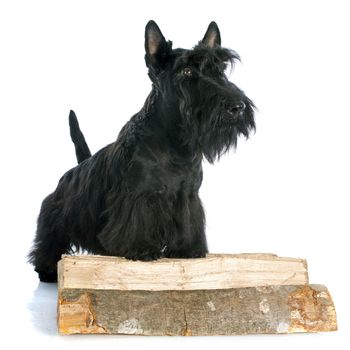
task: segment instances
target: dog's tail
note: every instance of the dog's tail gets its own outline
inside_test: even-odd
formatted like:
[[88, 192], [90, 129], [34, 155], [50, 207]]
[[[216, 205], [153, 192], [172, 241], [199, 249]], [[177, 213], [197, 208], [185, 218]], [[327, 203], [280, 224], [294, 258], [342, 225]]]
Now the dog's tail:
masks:
[[71, 109], [69, 116], [70, 135], [73, 142], [75, 146], [75, 150], [78, 163], [80, 163], [91, 156], [91, 153], [87, 144], [84, 136], [80, 129], [78, 121], [74, 111], [72, 110]]

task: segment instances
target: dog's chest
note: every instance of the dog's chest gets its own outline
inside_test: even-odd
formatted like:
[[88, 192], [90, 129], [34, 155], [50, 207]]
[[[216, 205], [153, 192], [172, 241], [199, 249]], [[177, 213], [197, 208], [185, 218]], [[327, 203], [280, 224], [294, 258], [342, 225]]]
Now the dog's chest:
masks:
[[202, 178], [202, 173], [201, 160], [197, 158], [190, 158], [179, 154], [171, 150], [158, 147], [158, 148], [143, 147], [135, 152], [127, 174], [128, 185], [140, 191], [165, 192], [175, 193], [181, 190], [192, 191], [197, 191], [200, 186]]

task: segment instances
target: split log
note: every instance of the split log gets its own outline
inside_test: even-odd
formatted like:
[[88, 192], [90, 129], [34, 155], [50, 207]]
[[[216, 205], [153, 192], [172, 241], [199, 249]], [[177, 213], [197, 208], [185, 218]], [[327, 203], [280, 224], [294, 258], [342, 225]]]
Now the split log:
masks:
[[192, 259], [162, 259], [149, 262], [133, 261], [117, 257], [84, 255], [76, 256], [63, 255], [59, 265], [59, 284], [62, 289], [73, 288], [94, 289], [143, 290], [155, 291], [166, 290], [186, 290], [234, 288], [270, 285], [296, 285], [308, 283], [307, 265], [305, 259], [284, 258], [271, 254], [239, 254], [235, 255], [225, 254], [218, 255], [209, 253], [206, 258]]
[[[60, 334], [92, 333], [154, 335], [222, 335], [270, 333], [316, 332], [336, 330], [337, 326], [334, 306], [330, 295], [325, 287], [320, 285], [308, 285], [308, 278], [305, 260], [299, 259], [279, 258], [274, 255], [211, 255], [203, 259], [164, 259], [152, 262], [135, 262], [120, 258], [91, 256], [64, 256], [59, 264], [58, 326]], [[290, 285], [291, 279], [294, 285]]]

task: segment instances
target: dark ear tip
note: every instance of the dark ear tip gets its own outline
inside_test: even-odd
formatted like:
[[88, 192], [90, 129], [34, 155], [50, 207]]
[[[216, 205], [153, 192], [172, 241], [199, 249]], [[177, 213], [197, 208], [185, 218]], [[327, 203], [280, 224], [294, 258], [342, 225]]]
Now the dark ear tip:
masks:
[[218, 26], [216, 22], [215, 21], [211, 21], [208, 27], [208, 31], [214, 31], [218, 33], [220, 33], [219, 27]]
[[209, 25], [209, 27], [214, 27], [218, 29], [218, 26], [216, 22], [215, 21], [211, 21]]
[[146, 25], [146, 30], [149, 29], [155, 28], [159, 28], [155, 21], [153, 20], [149, 20], [147, 24]]

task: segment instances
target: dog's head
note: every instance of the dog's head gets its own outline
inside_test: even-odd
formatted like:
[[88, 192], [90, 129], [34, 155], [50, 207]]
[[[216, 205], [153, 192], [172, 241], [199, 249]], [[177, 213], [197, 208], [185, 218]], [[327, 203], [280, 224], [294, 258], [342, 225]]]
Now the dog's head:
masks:
[[199, 147], [209, 162], [213, 162], [232, 147], [236, 146], [238, 137], [242, 134], [247, 138], [251, 131], [255, 129], [254, 116], [254, 104], [236, 85], [230, 82], [226, 74], [227, 68], [231, 67], [239, 57], [234, 51], [221, 47], [221, 41], [219, 29], [215, 22], [211, 22], [202, 40], [192, 50], [180, 49], [172, 49], [172, 41], [166, 41], [155, 21], [150, 21], [147, 25], [145, 34], [146, 64], [149, 69], [149, 75], [155, 88], [159, 93], [160, 98], [164, 100], [164, 113], [181, 115], [181, 124], [183, 135], [183, 142], [191, 147]]

